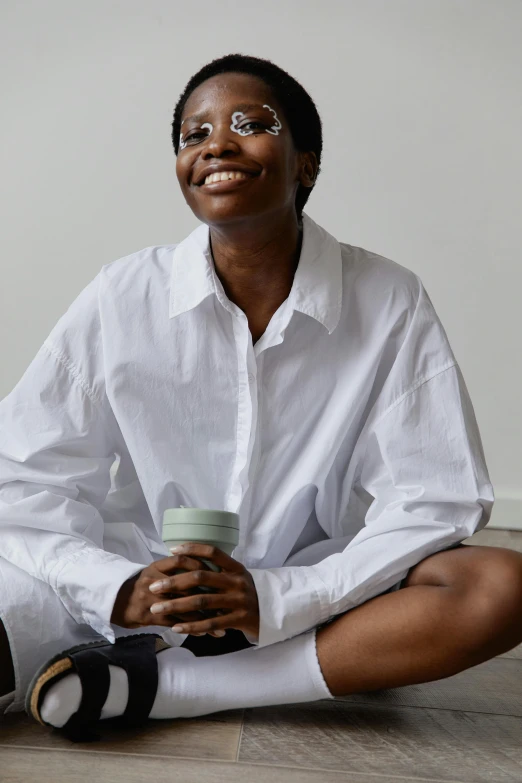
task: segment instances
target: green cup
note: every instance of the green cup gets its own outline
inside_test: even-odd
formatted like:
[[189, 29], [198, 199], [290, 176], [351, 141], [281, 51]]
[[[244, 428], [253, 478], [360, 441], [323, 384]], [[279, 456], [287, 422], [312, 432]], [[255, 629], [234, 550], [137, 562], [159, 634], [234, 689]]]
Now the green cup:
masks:
[[[163, 516], [162, 538], [167, 547], [190, 542], [199, 542], [214, 545], [230, 556], [239, 542], [239, 515], [235, 513], [226, 511], [179, 507], [165, 510]], [[221, 569], [211, 561], [198, 557], [209, 569], [219, 572]], [[202, 592], [216, 592], [214, 588], [200, 586], [196, 589]], [[176, 569], [175, 573], [184, 573], [186, 569]]]

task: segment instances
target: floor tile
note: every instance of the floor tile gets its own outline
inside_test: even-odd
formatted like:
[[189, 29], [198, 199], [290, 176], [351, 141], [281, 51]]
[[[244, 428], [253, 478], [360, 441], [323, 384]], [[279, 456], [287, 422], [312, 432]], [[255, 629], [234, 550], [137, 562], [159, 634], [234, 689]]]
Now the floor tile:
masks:
[[171, 757], [188, 757], [200, 759], [217, 759], [227, 761], [235, 761], [241, 729], [243, 710], [230, 710], [192, 719], [164, 720], [150, 720], [140, 729], [118, 729], [112, 721], [104, 721], [102, 741], [87, 743], [74, 743], [62, 736], [60, 732], [38, 724], [23, 713], [8, 714], [0, 718], [0, 749], [4, 746], [24, 746], [60, 750], [85, 750], [89, 752], [111, 751], [117, 753], [130, 753], [148, 756], [158, 754]]
[[362, 776], [368, 774], [446, 781], [458, 780], [464, 783], [503, 783], [522, 780], [522, 718], [447, 710], [369, 705], [336, 700], [323, 700], [318, 702], [246, 710], [238, 760], [251, 763], [269, 760], [273, 764], [339, 770]]
[[[318, 771], [239, 763], [178, 760], [173, 768], [171, 758], [136, 757], [118, 754], [79, 752], [66, 752], [46, 750], [20, 749], [1, 747], [0, 752], [1, 783], [27, 783], [32, 780], [42, 783], [84, 783], [87, 775], [96, 783], [142, 783], [155, 781], [182, 781], [186, 783], [406, 783], [403, 779], [386, 775], [358, 774], [353, 775], [348, 772]], [[408, 783], [437, 783], [428, 779], [410, 778]]]
[[387, 690], [355, 694], [340, 698], [344, 701], [372, 704], [376, 705], [411, 706], [498, 714], [522, 717], [522, 661], [498, 657], [453, 676], [437, 681]]

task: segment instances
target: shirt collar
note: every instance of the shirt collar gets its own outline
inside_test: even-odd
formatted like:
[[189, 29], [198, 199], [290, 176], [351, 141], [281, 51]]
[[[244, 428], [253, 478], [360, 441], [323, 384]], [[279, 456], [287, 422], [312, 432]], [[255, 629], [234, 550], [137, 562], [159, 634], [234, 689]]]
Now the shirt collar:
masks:
[[[337, 240], [303, 212], [303, 239], [300, 258], [288, 300], [289, 306], [316, 319], [331, 333], [339, 322], [342, 303], [342, 266], [341, 249]], [[224, 294], [221, 283], [215, 272], [209, 244], [209, 227], [202, 223], [174, 249], [171, 277], [169, 318], [175, 317], [194, 308], [210, 294], [215, 294], [222, 303]]]

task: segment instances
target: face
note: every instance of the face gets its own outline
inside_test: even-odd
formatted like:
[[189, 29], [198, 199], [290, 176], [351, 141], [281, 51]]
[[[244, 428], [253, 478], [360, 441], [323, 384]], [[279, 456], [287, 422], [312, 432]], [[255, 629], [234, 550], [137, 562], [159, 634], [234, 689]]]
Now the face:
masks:
[[176, 165], [176, 173], [187, 204], [201, 221], [209, 225], [216, 225], [273, 213], [295, 212], [294, 204], [298, 184], [312, 187], [318, 167], [314, 153], [301, 153], [296, 150], [283, 112], [263, 80], [245, 74], [227, 73], [207, 80], [191, 94], [185, 106], [181, 120], [180, 144]]

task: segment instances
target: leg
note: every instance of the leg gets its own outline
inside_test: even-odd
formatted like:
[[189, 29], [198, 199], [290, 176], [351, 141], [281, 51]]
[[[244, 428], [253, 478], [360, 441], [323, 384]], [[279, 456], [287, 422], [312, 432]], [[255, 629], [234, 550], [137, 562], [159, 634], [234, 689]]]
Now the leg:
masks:
[[[26, 573], [0, 556], [0, 695], [15, 690], [15, 701], [5, 709], [6, 713], [24, 711], [24, 701], [27, 689], [35, 672], [47, 661], [65, 649], [102, 638], [88, 624], [78, 624], [67, 611], [59, 598], [50, 586]], [[179, 636], [162, 627], [152, 626], [146, 628], [130, 629], [118, 629], [117, 637], [146, 632], [157, 633], [163, 636], [169, 644], [180, 644]], [[2, 706], [0, 714], [5, 710]]]
[[431, 555], [410, 570], [404, 589], [379, 596], [347, 612], [317, 631], [317, 654], [326, 683], [334, 696], [397, 687], [445, 678], [509, 650], [522, 641], [522, 554], [507, 549], [492, 547], [466, 546], [462, 548]]
[[14, 691], [15, 685], [15, 680], [13, 663], [8, 638], [3, 624], [0, 620], [0, 697]]
[[4, 695], [15, 691], [14, 702], [1, 704], [0, 713], [23, 711], [25, 694], [33, 674], [47, 659], [60, 651], [63, 644], [72, 646], [99, 637], [90, 626], [77, 624], [50, 586], [31, 576], [4, 559], [0, 557], [0, 693]]

